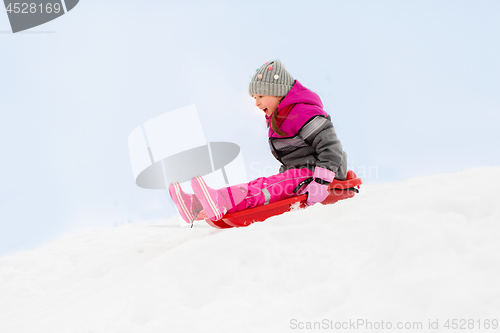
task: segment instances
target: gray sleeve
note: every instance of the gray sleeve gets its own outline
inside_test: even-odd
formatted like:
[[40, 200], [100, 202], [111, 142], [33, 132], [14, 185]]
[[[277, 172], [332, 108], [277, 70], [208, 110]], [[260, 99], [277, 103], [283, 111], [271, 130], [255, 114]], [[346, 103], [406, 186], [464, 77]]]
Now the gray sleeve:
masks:
[[317, 161], [316, 166], [331, 170], [337, 174], [340, 166], [344, 163], [345, 155], [341, 143], [336, 134], [335, 130], [331, 121], [327, 120], [324, 123], [319, 133], [314, 138], [311, 146], [315, 148], [317, 155]]
[[273, 144], [270, 140], [271, 149], [278, 149], [274, 155], [282, 164], [279, 171], [281, 174], [288, 169], [306, 167], [312, 170], [317, 166], [333, 171], [336, 179], [345, 179], [347, 170], [347, 158], [330, 119], [317, 115], [308, 120], [294, 137], [281, 139], [276, 139]]

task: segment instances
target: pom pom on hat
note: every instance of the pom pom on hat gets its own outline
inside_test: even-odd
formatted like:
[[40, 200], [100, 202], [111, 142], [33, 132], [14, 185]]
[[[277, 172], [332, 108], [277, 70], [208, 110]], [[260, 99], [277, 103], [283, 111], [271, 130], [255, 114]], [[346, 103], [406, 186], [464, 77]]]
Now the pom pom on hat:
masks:
[[252, 97], [254, 94], [261, 95], [265, 95], [282, 97], [287, 95], [287, 94], [293, 86], [295, 81], [287, 70], [279, 60], [275, 60], [264, 63], [255, 73], [249, 85], [249, 93]]

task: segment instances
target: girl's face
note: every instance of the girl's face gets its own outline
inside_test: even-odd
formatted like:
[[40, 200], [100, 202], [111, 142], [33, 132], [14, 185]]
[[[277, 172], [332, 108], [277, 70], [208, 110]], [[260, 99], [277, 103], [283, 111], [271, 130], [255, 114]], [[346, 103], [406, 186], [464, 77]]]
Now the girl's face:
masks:
[[260, 95], [254, 94], [253, 97], [255, 99], [256, 103], [255, 103], [258, 108], [265, 112], [265, 113], [268, 117], [272, 115], [277, 109], [282, 99], [282, 97], [271, 96], [265, 95]]

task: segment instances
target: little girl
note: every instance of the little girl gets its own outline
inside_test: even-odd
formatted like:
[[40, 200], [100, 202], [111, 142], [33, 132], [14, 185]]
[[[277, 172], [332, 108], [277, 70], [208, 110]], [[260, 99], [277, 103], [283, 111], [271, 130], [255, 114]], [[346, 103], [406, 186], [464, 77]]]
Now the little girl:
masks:
[[262, 65], [253, 76], [249, 86], [249, 93], [255, 100], [256, 106], [266, 114], [270, 149], [276, 159], [282, 164], [278, 174], [268, 177], [262, 177], [245, 184], [227, 187], [218, 190], [208, 187], [201, 176], [193, 177], [191, 184], [195, 195], [184, 193], [178, 183], [169, 184], [169, 192], [180, 214], [186, 222], [192, 223], [199, 211], [204, 210], [209, 219], [215, 221], [221, 219], [225, 214], [271, 203], [308, 192], [307, 204], [311, 205], [325, 200], [328, 195], [328, 185], [334, 178], [345, 180], [347, 171], [346, 155], [336, 134], [329, 115], [323, 109], [323, 105], [318, 95], [303, 86], [293, 78], [278, 59]]

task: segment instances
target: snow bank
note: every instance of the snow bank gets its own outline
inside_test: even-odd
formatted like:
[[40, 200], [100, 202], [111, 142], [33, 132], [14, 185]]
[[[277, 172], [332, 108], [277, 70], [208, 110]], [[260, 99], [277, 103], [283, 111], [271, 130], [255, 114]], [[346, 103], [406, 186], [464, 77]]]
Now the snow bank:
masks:
[[342, 332], [355, 331], [355, 326], [346, 327], [349, 322], [365, 323], [358, 331], [374, 325], [393, 325], [393, 332], [399, 323], [422, 323], [422, 331], [428, 331], [429, 321], [439, 320], [437, 331], [446, 331], [444, 324], [447, 319], [472, 319], [476, 326], [492, 319], [500, 320], [500, 210], [499, 206], [500, 168], [484, 168], [449, 174], [440, 174], [388, 184], [365, 186], [359, 196], [330, 206], [316, 206], [278, 216], [246, 228], [223, 230], [204, 228], [175, 228], [177, 221], [172, 220], [153, 226], [129, 225], [68, 235], [39, 249], [0, 258], [0, 332], [111, 332], [124, 333], [149, 332], [287, 332], [320, 325], [325, 330], [343, 324]]

